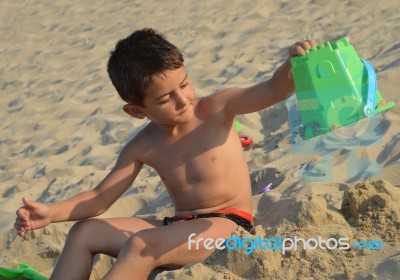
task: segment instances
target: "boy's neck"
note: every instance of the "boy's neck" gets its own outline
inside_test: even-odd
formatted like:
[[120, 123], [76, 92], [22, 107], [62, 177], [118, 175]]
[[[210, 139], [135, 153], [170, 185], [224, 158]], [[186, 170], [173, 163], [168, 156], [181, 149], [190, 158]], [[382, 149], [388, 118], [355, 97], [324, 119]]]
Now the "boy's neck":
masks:
[[200, 100], [197, 100], [193, 102], [193, 107], [194, 113], [193, 118], [192, 118], [188, 121], [189, 122], [172, 125], [159, 124], [152, 121], [151, 122], [154, 126], [156, 128], [163, 134], [167, 137], [180, 137], [185, 135], [192, 131], [195, 126], [196, 128], [198, 121], [198, 101]]
[[184, 124], [170, 125], [160, 125], [152, 122], [153, 125], [163, 134], [167, 137], [171, 137], [175, 138], [176, 137], [180, 137], [187, 134], [188, 133], [193, 129], [193, 120], [189, 122]]

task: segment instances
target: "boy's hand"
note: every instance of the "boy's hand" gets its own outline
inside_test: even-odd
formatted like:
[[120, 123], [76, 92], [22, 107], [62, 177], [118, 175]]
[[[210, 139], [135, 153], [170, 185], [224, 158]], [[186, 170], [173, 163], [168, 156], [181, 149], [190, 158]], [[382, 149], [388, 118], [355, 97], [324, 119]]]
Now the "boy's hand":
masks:
[[[302, 40], [304, 41], [299, 41], [292, 45], [289, 50], [289, 59], [295, 56], [303, 56], [306, 54], [305, 51], [311, 48], [316, 46], [316, 43], [312, 40]], [[291, 71], [289, 71], [288, 77], [293, 80]]]
[[311, 48], [316, 46], [316, 43], [312, 40], [302, 40], [304, 41], [299, 41], [292, 45], [289, 50], [289, 58], [293, 57], [294, 56], [304, 56], [305, 54], [305, 50], [307, 50]]
[[32, 201], [24, 197], [23, 200], [24, 206], [20, 207], [16, 212], [17, 216], [14, 226], [15, 230], [16, 229], [19, 236], [23, 237], [27, 231], [39, 228], [46, 226], [51, 222], [50, 215], [50, 206], [37, 202]]

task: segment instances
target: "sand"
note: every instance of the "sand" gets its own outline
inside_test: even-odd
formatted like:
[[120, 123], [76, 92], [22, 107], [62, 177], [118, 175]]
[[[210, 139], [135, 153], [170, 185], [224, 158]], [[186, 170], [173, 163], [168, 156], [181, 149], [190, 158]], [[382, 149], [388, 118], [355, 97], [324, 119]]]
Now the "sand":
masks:
[[[106, 66], [108, 55], [117, 40], [140, 28], [152, 27], [161, 31], [184, 52], [187, 69], [198, 95], [203, 96], [225, 87], [246, 86], [268, 79], [276, 68], [285, 58], [289, 46], [298, 40], [311, 37], [318, 42], [330, 41], [346, 36], [364, 59], [371, 61], [377, 72], [379, 89], [385, 100], [400, 103], [398, 84], [400, 77], [400, 6], [397, 1], [388, 0], [377, 3], [368, 1], [97, 1], [0, 1], [0, 32], [2, 39], [0, 47], [0, 159], [0, 257], [0, 266], [12, 267], [21, 262], [27, 262], [44, 274], [49, 275], [62, 248], [71, 223], [53, 224], [44, 229], [33, 231], [24, 238], [17, 237], [13, 229], [15, 214], [23, 196], [45, 203], [57, 201], [96, 186], [112, 167], [121, 147], [145, 125], [145, 121], [132, 120], [122, 112], [123, 105], [107, 77]], [[189, 265], [175, 271], [155, 271], [150, 279], [397, 279], [400, 274], [399, 214], [400, 184], [400, 110], [398, 105], [372, 119], [365, 119], [352, 126], [334, 131], [305, 146], [291, 135], [291, 110], [296, 102], [293, 98], [260, 112], [238, 117], [242, 124], [244, 133], [254, 138], [254, 144], [245, 150], [252, 181], [253, 211], [257, 227], [249, 234], [240, 229], [233, 234], [244, 238], [296, 237], [303, 238], [349, 238], [350, 243], [363, 239], [383, 241], [383, 250], [352, 247], [346, 250], [292, 250], [285, 252], [259, 249], [246, 256], [246, 250], [218, 250], [203, 262]], [[133, 185], [103, 217], [124, 216], [161, 217], [173, 213], [171, 203], [155, 171], [145, 167]], [[100, 255], [96, 260], [91, 279], [100, 279], [112, 264], [113, 259]], [[264, 194], [257, 193], [270, 182], [274, 189]]]

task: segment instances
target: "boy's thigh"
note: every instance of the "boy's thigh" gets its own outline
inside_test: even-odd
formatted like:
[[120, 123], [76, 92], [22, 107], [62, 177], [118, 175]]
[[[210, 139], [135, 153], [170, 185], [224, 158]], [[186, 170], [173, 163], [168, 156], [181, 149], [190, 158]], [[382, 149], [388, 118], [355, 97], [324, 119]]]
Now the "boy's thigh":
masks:
[[163, 222], [160, 220], [145, 219], [134, 217], [120, 217], [116, 218], [98, 218], [90, 219], [78, 222], [73, 230], [77, 232], [78, 235], [86, 235], [90, 243], [94, 253], [103, 253], [114, 257], [118, 256], [119, 252], [128, 239], [133, 235], [143, 230], [162, 226]]
[[[238, 226], [235, 222], [225, 218], [215, 217], [210, 218], [202, 218], [174, 223], [167, 226], [152, 228], [140, 231], [135, 237], [143, 239], [146, 244], [147, 250], [145, 247], [146, 254], [151, 254], [156, 262], [157, 266], [162, 266], [172, 268], [182, 267], [187, 264], [202, 261], [212, 253], [215, 249], [215, 241], [220, 238], [227, 239], [231, 237], [232, 232], [236, 230]], [[208, 245], [204, 245], [207, 238]]]

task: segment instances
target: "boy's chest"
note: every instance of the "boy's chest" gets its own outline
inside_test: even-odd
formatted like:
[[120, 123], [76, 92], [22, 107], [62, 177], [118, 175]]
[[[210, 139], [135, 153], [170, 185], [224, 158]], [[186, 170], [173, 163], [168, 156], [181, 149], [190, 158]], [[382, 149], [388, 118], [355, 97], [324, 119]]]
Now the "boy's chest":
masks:
[[168, 139], [161, 141], [150, 150], [146, 157], [146, 163], [154, 168], [159, 174], [165, 184], [180, 185], [185, 184], [195, 184], [201, 181], [207, 180], [213, 177], [223, 163], [226, 152], [226, 143], [229, 139], [231, 128], [215, 123], [202, 123], [188, 133], [181, 137], [176, 139]]

